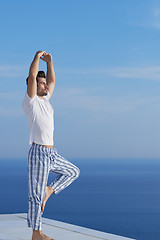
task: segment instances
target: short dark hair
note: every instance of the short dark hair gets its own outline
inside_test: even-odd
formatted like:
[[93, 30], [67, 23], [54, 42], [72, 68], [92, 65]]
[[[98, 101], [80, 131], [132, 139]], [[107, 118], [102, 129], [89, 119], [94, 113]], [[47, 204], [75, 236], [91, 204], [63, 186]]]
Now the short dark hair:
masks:
[[[36, 78], [37, 84], [38, 82], [39, 77], [41, 77], [46, 78], [45, 73], [44, 71], [38, 71], [38, 73]], [[27, 85], [28, 83], [28, 78], [30, 77], [27, 77], [26, 82]]]

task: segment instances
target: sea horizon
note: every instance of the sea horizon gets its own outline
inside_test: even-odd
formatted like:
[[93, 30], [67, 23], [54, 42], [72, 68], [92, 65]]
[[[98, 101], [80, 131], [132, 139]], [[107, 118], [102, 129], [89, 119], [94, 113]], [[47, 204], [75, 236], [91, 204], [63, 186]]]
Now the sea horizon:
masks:
[[[134, 159], [104, 159], [87, 160], [75, 159], [68, 159], [80, 168], [80, 177], [63, 191], [57, 195], [52, 195], [47, 202], [43, 216], [44, 217], [85, 227], [118, 235], [133, 238], [139, 240], [155, 240], [160, 239], [160, 232], [158, 223], [160, 214], [160, 192], [159, 188], [160, 182], [160, 159], [139, 159]], [[7, 159], [0, 159], [0, 187], [1, 191], [0, 200], [1, 204], [0, 209], [0, 214], [11, 213], [20, 213], [28, 211], [28, 183], [27, 160], [26, 158], [21, 159], [9, 158]], [[50, 172], [48, 185], [56, 175]]]

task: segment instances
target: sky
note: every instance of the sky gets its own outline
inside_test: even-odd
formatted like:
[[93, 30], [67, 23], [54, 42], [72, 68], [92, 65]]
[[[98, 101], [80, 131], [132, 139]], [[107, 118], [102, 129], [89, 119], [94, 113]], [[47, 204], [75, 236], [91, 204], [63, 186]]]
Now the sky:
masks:
[[[0, 27], [1, 31], [0, 58], [0, 130], [1, 134], [0, 143], [1, 147], [0, 158], [26, 158], [30, 147], [29, 142], [29, 132], [27, 120], [22, 108], [22, 104], [26, 89], [25, 80], [28, 75], [29, 68], [37, 50], [42, 50], [52, 55], [56, 79], [55, 88], [50, 102], [54, 110], [54, 146], [62, 156], [67, 158], [94, 159], [120, 158], [125, 159], [139, 158], [150, 159], [160, 159], [160, 153], [160, 21], [160, 1], [148, 0], [77, 0], [17, 1], [6, 0], [1, 2]], [[40, 60], [39, 69], [46, 71], [46, 63]]]

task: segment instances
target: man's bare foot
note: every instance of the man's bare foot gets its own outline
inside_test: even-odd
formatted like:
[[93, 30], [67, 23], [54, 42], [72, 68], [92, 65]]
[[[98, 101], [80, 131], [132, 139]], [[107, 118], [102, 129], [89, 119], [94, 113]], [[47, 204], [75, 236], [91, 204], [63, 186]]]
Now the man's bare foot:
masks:
[[45, 205], [48, 199], [54, 191], [52, 187], [50, 186], [46, 186], [45, 195], [41, 208], [42, 212], [44, 211]]
[[54, 239], [47, 236], [40, 230], [33, 230], [32, 239], [33, 240], [54, 240]]
[[42, 231], [42, 234], [45, 239], [46, 240], [55, 240], [53, 238], [46, 236]]

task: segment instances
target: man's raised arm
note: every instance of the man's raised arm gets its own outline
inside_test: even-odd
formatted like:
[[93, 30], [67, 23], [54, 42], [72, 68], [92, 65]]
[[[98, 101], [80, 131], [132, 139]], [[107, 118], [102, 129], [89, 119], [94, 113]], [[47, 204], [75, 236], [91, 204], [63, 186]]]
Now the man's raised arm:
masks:
[[43, 56], [43, 58], [40, 58], [47, 63], [47, 78], [46, 76], [47, 80], [46, 78], [48, 85], [48, 90], [50, 94], [50, 98], [51, 97], [55, 86], [55, 74], [53, 64], [52, 58], [51, 54], [45, 52]]
[[39, 61], [41, 57], [42, 57], [45, 52], [46, 51], [39, 51], [37, 52], [36, 52], [35, 56], [32, 62], [29, 70], [29, 74], [27, 88], [27, 92], [30, 98], [32, 98], [36, 95], [37, 91], [37, 84], [36, 77], [38, 73], [39, 67]]

